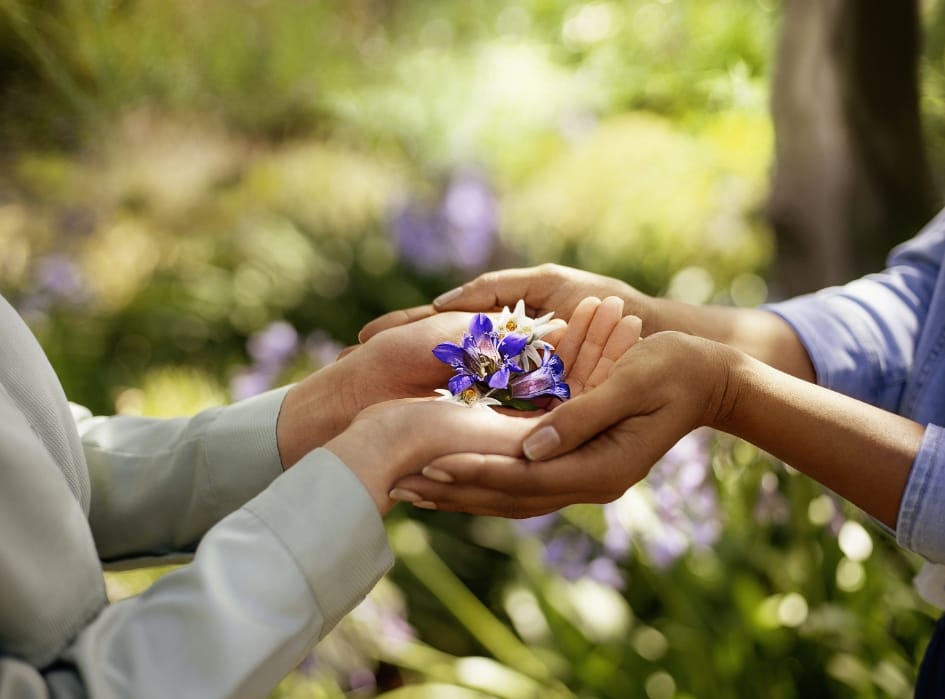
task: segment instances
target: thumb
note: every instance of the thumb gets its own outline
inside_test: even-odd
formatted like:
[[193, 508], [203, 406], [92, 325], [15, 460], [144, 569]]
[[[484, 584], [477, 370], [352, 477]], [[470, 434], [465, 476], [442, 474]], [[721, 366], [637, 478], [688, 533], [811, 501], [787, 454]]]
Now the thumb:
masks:
[[429, 305], [423, 305], [410, 308], [392, 311], [369, 322], [362, 328], [358, 335], [359, 342], [367, 342], [370, 338], [387, 329], [408, 324], [435, 314], [433, 307]]
[[523, 441], [522, 449], [529, 460], [545, 460], [571, 451], [622, 420], [624, 416], [620, 408], [622, 396], [616, 381], [607, 381], [593, 389], [560, 405], [545, 416]]
[[535, 275], [533, 270], [525, 269], [508, 269], [484, 273], [473, 280], [442, 294], [434, 300], [433, 305], [437, 311], [452, 310], [487, 311], [513, 305], [520, 299], [526, 299], [526, 305], [530, 305], [527, 297], [530, 285], [534, 285]]

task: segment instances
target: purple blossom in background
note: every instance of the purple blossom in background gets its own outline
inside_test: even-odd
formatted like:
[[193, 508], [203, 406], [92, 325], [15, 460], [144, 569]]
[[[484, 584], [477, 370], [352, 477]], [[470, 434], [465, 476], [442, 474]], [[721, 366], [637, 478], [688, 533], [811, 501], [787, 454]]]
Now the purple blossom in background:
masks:
[[344, 349], [344, 345], [336, 340], [323, 330], [318, 329], [312, 332], [307, 336], [304, 342], [304, 348], [306, 353], [312, 362], [316, 367], [321, 367], [333, 363], [337, 358], [340, 352]]
[[37, 321], [45, 316], [52, 307], [61, 304], [72, 305], [79, 304], [87, 300], [90, 295], [85, 287], [83, 276], [78, 266], [66, 256], [58, 254], [51, 254], [37, 260], [32, 270], [33, 282], [31, 291], [16, 302], [17, 310], [29, 321]]
[[514, 521], [517, 528], [526, 536], [536, 536], [544, 534], [551, 529], [560, 517], [556, 511], [546, 514]]
[[395, 214], [391, 222], [391, 230], [400, 256], [416, 268], [423, 271], [432, 272], [444, 269], [451, 263], [442, 227], [435, 217], [416, 203], [409, 202]]
[[616, 589], [621, 590], [626, 587], [626, 578], [624, 574], [613, 559], [606, 556], [599, 556], [591, 560], [587, 568], [586, 575], [593, 580], [600, 583]]
[[632, 539], [630, 531], [618, 518], [615, 508], [604, 505], [603, 511], [606, 527], [603, 542], [605, 552], [613, 558], [622, 559], [630, 554], [632, 547]]
[[256, 363], [266, 366], [281, 366], [287, 363], [295, 353], [298, 345], [298, 334], [294, 327], [286, 321], [280, 320], [271, 323], [261, 331], [253, 334], [247, 342], [247, 352]]
[[544, 562], [559, 573], [566, 579], [572, 581], [577, 580], [586, 575], [593, 552], [593, 543], [590, 537], [582, 531], [575, 529], [568, 529], [557, 532], [546, 544], [544, 554]]
[[476, 168], [462, 168], [453, 174], [439, 203], [431, 207], [415, 201], [406, 201], [392, 216], [390, 227], [394, 243], [402, 258], [419, 270], [437, 272], [451, 267], [466, 271], [479, 271], [486, 265], [492, 253], [496, 239], [498, 211], [497, 200], [483, 172]]
[[262, 330], [250, 336], [247, 342], [247, 352], [253, 361], [252, 365], [238, 372], [230, 382], [230, 391], [234, 400], [242, 400], [259, 394], [273, 388], [279, 376], [295, 355], [299, 347], [298, 334], [294, 327], [286, 321], [280, 320], [271, 323]]
[[626, 588], [625, 572], [620, 564], [632, 555], [634, 543], [644, 553], [649, 564], [660, 570], [669, 568], [690, 551], [701, 551], [711, 548], [721, 535], [723, 522], [711, 466], [710, 442], [712, 431], [698, 430], [681, 439], [653, 468], [648, 478], [614, 501], [603, 506], [604, 532], [600, 540], [570, 523], [559, 514], [554, 513], [519, 521], [516, 526], [521, 536], [541, 539], [545, 544], [544, 559], [546, 564], [568, 580], [586, 577], [619, 590]]
[[495, 242], [497, 227], [497, 203], [496, 198], [483, 173], [477, 169], [470, 168], [461, 170], [454, 174], [443, 201], [441, 212], [447, 228], [447, 236], [452, 254], [450, 259], [456, 267], [463, 270], [477, 270], [484, 267], [490, 258]]
[[710, 469], [710, 458], [708, 450], [709, 431], [698, 430], [681, 439], [652, 469], [647, 481], [652, 494], [653, 511], [658, 525], [639, 532], [642, 544], [652, 562], [659, 568], [668, 567], [691, 548], [698, 550], [708, 549], [717, 541], [722, 529], [721, 513]]
[[273, 387], [278, 375], [278, 371], [273, 371], [271, 367], [259, 367], [253, 366], [240, 371], [230, 380], [230, 392], [233, 399], [239, 401], [261, 394]]
[[73, 301], [84, 296], [84, 289], [82, 275], [79, 269], [73, 261], [61, 255], [50, 255], [39, 260], [34, 270], [38, 292], [47, 294], [55, 300]]

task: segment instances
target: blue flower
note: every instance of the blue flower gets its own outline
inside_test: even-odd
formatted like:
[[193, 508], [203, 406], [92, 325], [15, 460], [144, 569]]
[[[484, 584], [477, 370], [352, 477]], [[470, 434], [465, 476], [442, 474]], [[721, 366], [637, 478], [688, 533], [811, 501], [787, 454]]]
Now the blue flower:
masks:
[[533, 371], [517, 376], [511, 380], [509, 387], [513, 398], [522, 399], [530, 399], [542, 396], [553, 396], [563, 401], [570, 398], [570, 390], [568, 384], [563, 381], [564, 366], [560, 356], [547, 351], [543, 356], [541, 365]]
[[524, 371], [516, 361], [523, 350], [528, 340], [526, 336], [518, 334], [508, 334], [500, 338], [498, 333], [494, 331], [492, 321], [485, 315], [480, 313], [474, 316], [461, 346], [451, 343], [441, 343], [433, 349], [434, 355], [441, 361], [453, 367], [457, 374], [449, 381], [449, 389], [455, 395], [463, 392], [478, 382], [483, 382], [491, 389], [504, 389], [508, 387], [512, 372], [520, 373]]
[[481, 313], [474, 316], [460, 344], [442, 343], [433, 348], [433, 353], [439, 360], [453, 367], [454, 373], [448, 384], [449, 391], [438, 390], [447, 400], [472, 406], [500, 405], [522, 410], [536, 409], [532, 399], [548, 395], [566, 401], [570, 396], [570, 389], [563, 380], [564, 368], [562, 359], [553, 352], [554, 347], [540, 338], [555, 326], [548, 322], [550, 315], [537, 319], [531, 319], [524, 315], [524, 302], [519, 302], [514, 312], [504, 310], [501, 318], [502, 324], [496, 328], [489, 317]]

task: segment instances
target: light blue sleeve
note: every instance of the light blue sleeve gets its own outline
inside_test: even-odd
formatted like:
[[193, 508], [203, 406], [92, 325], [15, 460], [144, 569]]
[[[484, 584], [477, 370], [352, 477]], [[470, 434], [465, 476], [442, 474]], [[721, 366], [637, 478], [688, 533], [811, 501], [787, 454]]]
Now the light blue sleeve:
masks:
[[819, 384], [891, 411], [897, 411], [913, 363], [923, 327], [929, 314], [933, 294], [945, 251], [945, 217], [941, 214], [916, 237], [892, 251], [885, 270], [839, 286], [778, 303], [768, 304], [764, 308], [780, 316], [792, 326], [811, 358]]
[[896, 538], [899, 545], [916, 552], [935, 563], [945, 563], [945, 428], [935, 425], [928, 425], [918, 454], [913, 464], [901, 504], [897, 523]]

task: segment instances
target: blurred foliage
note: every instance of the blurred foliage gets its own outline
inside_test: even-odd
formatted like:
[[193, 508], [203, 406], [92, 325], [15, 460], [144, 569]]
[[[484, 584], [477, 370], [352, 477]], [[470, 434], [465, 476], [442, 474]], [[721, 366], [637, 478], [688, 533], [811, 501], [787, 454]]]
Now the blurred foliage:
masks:
[[[185, 414], [304, 375], [331, 360], [366, 321], [388, 310], [418, 304], [486, 268], [557, 261], [621, 277], [645, 290], [691, 301], [754, 305], [765, 300], [772, 245], [762, 212], [772, 145], [766, 93], [779, 16], [776, 2], [669, 0], [468, 2], [255, 0], [0, 0], [0, 288], [36, 331], [72, 398], [100, 413]], [[575, 507], [548, 519], [524, 523], [399, 510], [389, 523], [399, 565], [274, 695], [283, 698], [320, 697], [906, 697], [933, 616], [909, 586], [918, 562], [812, 482], [738, 441], [715, 435], [660, 463], [652, 477], [612, 505]], [[925, 2], [924, 109], [934, 161], [941, 170], [945, 127], [945, 10], [938, 0]], [[109, 594], [122, 598], [146, 586], [157, 572], [110, 575]]]

